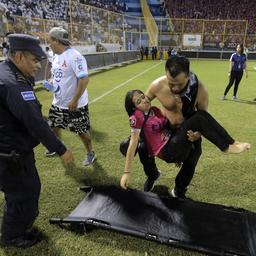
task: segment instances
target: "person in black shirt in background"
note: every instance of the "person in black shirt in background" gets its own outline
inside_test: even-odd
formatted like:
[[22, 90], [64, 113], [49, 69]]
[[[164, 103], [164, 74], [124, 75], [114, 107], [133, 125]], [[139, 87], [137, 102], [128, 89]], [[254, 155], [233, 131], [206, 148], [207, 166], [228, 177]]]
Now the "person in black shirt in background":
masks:
[[246, 79], [248, 77], [246, 61], [247, 59], [245, 54], [244, 53], [244, 49], [243, 44], [238, 44], [236, 50], [236, 52], [231, 55], [229, 69], [228, 73], [229, 81], [229, 82], [225, 90], [224, 94], [221, 98], [221, 100], [225, 100], [228, 92], [233, 85], [234, 83], [234, 90], [232, 100], [237, 100], [237, 95], [238, 87], [243, 76], [244, 71], [246, 75]]

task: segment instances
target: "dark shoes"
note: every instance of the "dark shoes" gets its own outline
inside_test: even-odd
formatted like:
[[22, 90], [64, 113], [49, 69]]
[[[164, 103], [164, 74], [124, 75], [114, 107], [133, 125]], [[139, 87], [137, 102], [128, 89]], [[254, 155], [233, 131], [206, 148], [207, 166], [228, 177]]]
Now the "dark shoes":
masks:
[[157, 177], [153, 179], [149, 177], [147, 179], [145, 183], [144, 184], [144, 192], [148, 192], [153, 190], [154, 184], [155, 181], [159, 178], [161, 173], [160, 173], [159, 169], [158, 172]]
[[169, 193], [172, 197], [176, 198], [187, 199], [186, 195], [185, 197], [186, 190], [180, 191], [175, 187], [175, 188], [170, 191]]
[[41, 233], [37, 230], [34, 230], [34, 229], [30, 231], [19, 237], [13, 238], [15, 239], [6, 240], [1, 237], [0, 244], [1, 247], [10, 247], [25, 248], [23, 249], [28, 248], [32, 246], [41, 241], [43, 237]]
[[56, 155], [57, 153], [56, 152], [52, 152], [47, 149], [45, 153], [46, 157], [51, 157]]

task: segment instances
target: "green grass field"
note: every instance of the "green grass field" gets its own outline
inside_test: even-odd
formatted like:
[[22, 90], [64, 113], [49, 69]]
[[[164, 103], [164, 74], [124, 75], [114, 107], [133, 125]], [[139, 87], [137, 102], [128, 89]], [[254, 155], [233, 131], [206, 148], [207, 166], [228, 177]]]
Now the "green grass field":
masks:
[[[153, 255], [162, 256], [173, 255], [178, 256], [197, 255], [201, 254], [183, 250], [118, 233], [95, 229], [87, 235], [82, 236], [49, 224], [49, 217], [66, 217], [86, 195], [78, 189], [80, 185], [118, 184], [124, 168], [124, 159], [119, 152], [119, 142], [126, 137], [130, 132], [127, 115], [124, 109], [124, 96], [129, 89], [138, 89], [145, 90], [152, 80], [164, 74], [164, 62], [145, 61], [104, 72], [91, 76], [88, 89], [90, 102], [89, 106], [92, 130], [93, 145], [98, 157], [98, 159], [93, 166], [85, 168], [82, 164], [85, 156], [84, 147], [76, 136], [68, 131], [63, 131], [63, 139], [66, 145], [75, 153], [76, 169], [66, 172], [59, 158], [45, 158], [45, 148], [41, 145], [35, 149], [38, 170], [40, 174], [42, 185], [40, 201], [40, 214], [35, 224], [43, 231], [48, 238], [32, 248], [26, 250], [6, 249], [0, 249], [0, 255], [25, 255], [32, 256], [59, 255], [63, 256], [84, 255], [96, 256], [101, 255], [149, 256]], [[228, 69], [228, 61], [218, 61], [192, 60], [190, 69], [195, 72], [203, 83], [207, 86], [209, 93], [209, 111], [229, 132], [235, 139], [252, 143], [252, 147], [249, 151], [238, 155], [224, 155], [213, 145], [204, 139], [203, 144], [203, 152], [187, 195], [195, 200], [244, 208], [256, 212], [255, 198], [256, 194], [255, 144], [256, 140], [255, 131], [256, 123], [255, 114], [256, 102], [251, 101], [256, 97], [256, 73], [253, 69], [254, 62], [249, 62], [249, 75], [248, 79], [243, 78], [238, 93], [239, 100], [235, 102], [230, 100], [219, 101], [228, 81], [227, 73]], [[158, 165], [162, 173], [157, 185], [172, 187], [178, 170], [175, 166], [158, 161]], [[136, 157], [133, 167], [132, 179], [130, 184], [131, 188], [142, 189], [145, 178], [143, 171]], [[43, 111], [46, 116], [52, 100], [51, 93], [41, 90], [36, 93], [43, 106]], [[4, 201], [2, 192], [0, 195], [1, 215]], [[231, 99], [232, 91], [230, 91], [227, 99]], [[160, 104], [155, 100], [153, 104]]]

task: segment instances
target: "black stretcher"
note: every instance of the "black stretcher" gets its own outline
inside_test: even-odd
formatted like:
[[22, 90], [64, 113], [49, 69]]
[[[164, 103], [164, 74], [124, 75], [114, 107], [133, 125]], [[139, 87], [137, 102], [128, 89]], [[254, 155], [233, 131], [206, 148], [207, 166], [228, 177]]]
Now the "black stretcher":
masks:
[[[160, 197], [159, 195], [130, 189], [124, 190], [114, 186], [92, 188], [87, 195], [69, 216], [63, 219], [57, 218], [52, 218], [49, 223], [62, 225], [63, 223], [78, 224], [83, 226], [85, 232], [87, 227], [100, 227], [105, 229], [117, 231], [155, 241], [173, 246], [207, 253], [213, 255], [227, 255], [250, 256], [256, 256], [256, 214], [247, 210], [220, 205], [180, 199], [168, 197]], [[88, 193], [88, 187], [83, 189]]]

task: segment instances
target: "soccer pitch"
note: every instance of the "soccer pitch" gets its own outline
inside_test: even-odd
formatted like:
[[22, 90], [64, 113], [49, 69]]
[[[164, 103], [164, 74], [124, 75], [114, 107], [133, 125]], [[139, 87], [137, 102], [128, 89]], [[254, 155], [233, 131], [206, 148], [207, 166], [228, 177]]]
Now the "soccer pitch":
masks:
[[[66, 171], [58, 157], [45, 158], [45, 148], [40, 144], [35, 150], [38, 170], [41, 178], [42, 186], [40, 201], [40, 214], [35, 223], [45, 234], [47, 238], [32, 248], [24, 250], [12, 249], [0, 249], [0, 255], [26, 255], [31, 256], [52, 255], [71, 256], [75, 255], [148, 256], [154, 255], [161, 256], [174, 255], [180, 256], [203, 255], [130, 236], [94, 228], [88, 235], [82, 236], [48, 223], [50, 217], [66, 217], [86, 195], [78, 189], [80, 185], [97, 185], [118, 184], [124, 168], [124, 158], [119, 151], [119, 142], [130, 134], [128, 118], [124, 108], [124, 98], [127, 91], [131, 89], [140, 89], [144, 91], [153, 80], [165, 73], [164, 68], [165, 62], [157, 61], [144, 61], [96, 74], [91, 76], [88, 88], [90, 104], [89, 108], [91, 123], [92, 143], [98, 159], [92, 166], [83, 167], [82, 163], [85, 157], [84, 146], [76, 135], [68, 131], [63, 132], [63, 142], [74, 152], [76, 167], [72, 170]], [[225, 155], [209, 142], [203, 139], [202, 150], [203, 152], [196, 169], [195, 175], [186, 195], [194, 200], [243, 208], [256, 212], [255, 198], [256, 194], [256, 175], [255, 171], [256, 155], [255, 145], [256, 141], [255, 125], [256, 101], [252, 101], [256, 96], [256, 73], [253, 69], [254, 62], [248, 62], [248, 78], [243, 77], [238, 90], [238, 101], [231, 101], [233, 88], [229, 91], [228, 100], [222, 101], [220, 99], [228, 82], [228, 61], [210, 60], [191, 60], [191, 70], [197, 74], [199, 78], [208, 89], [209, 95], [209, 112], [225, 127], [232, 137], [239, 141], [249, 142], [252, 146], [249, 151], [238, 155]], [[178, 168], [173, 164], [167, 164], [161, 161], [156, 162], [162, 174], [156, 185], [173, 187]], [[146, 177], [136, 156], [131, 176], [130, 187], [138, 189], [142, 189]], [[52, 98], [52, 94], [44, 90], [38, 90], [37, 95], [43, 107], [43, 113], [47, 116]], [[4, 201], [2, 192], [0, 195], [1, 215]], [[158, 101], [154, 100], [152, 104], [159, 105]]]

